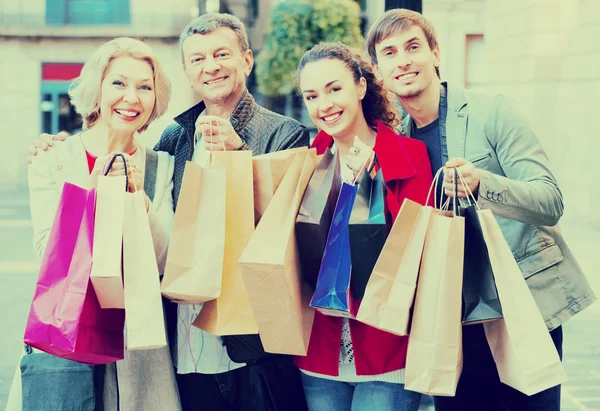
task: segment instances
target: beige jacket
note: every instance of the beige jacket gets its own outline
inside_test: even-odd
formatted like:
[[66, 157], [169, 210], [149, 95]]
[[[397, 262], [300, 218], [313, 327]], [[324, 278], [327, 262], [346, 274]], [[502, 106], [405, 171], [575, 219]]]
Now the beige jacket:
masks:
[[[156, 411], [170, 410], [177, 411], [181, 409], [169, 346], [158, 349], [139, 351], [126, 351], [124, 360], [106, 366], [103, 398], [96, 398], [97, 403], [102, 402], [104, 411], [126, 411], [133, 410]], [[41, 150], [29, 168], [29, 183], [31, 212], [34, 234], [33, 244], [36, 255], [41, 259], [44, 253], [64, 182], [69, 182], [85, 188], [92, 187], [85, 150], [80, 135], [75, 135], [46, 152]], [[158, 152], [158, 163], [154, 198], [148, 214], [159, 270], [162, 274], [165, 265], [170, 235], [174, 216], [172, 197], [174, 158], [165, 152]], [[7, 406], [7, 411], [21, 411], [20, 368], [17, 368]], [[140, 168], [145, 170], [146, 147], [140, 145], [133, 157]]]

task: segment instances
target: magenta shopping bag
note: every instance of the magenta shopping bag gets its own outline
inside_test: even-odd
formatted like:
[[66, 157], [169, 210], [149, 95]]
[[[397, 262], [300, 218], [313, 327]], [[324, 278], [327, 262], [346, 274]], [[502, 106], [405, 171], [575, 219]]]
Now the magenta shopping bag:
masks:
[[88, 364], [104, 364], [124, 358], [124, 340], [123, 335], [125, 315], [123, 309], [101, 309], [90, 280], [95, 204], [95, 190], [90, 191], [65, 182], [40, 270], [24, 336], [25, 343], [31, 346], [56, 356]]

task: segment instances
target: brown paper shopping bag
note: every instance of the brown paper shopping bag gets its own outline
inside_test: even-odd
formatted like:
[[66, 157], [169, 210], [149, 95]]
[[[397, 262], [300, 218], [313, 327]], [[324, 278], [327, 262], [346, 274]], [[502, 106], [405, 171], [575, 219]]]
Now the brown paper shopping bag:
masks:
[[128, 183], [125, 176], [106, 176], [115, 160], [119, 155], [115, 155], [105, 166], [104, 175], [97, 178], [96, 210], [94, 224], [93, 261], [90, 277], [95, 293], [102, 308], [124, 308], [124, 297], [122, 273], [122, 245], [125, 195]]
[[223, 266], [221, 294], [217, 299], [206, 302], [193, 324], [195, 326], [213, 334], [221, 336], [228, 335], [256, 334], [258, 330], [252, 311], [238, 262], [240, 256], [247, 245], [254, 230], [254, 220], [252, 162], [252, 153], [248, 151], [221, 151], [212, 153], [212, 166], [223, 166], [226, 171], [225, 242], [225, 250]]
[[419, 270], [427, 229], [432, 211], [432, 207], [424, 207], [413, 201], [405, 199], [367, 284], [366, 290], [358, 312], [357, 319], [364, 323], [397, 335], [407, 335], [416, 288]]
[[301, 278], [294, 227], [297, 213], [305, 190], [312, 174], [319, 161], [314, 150], [296, 154], [248, 245], [239, 261], [265, 352], [299, 355], [306, 355], [314, 317], [314, 310], [309, 307], [311, 291]]
[[282, 180], [296, 153], [307, 151], [308, 147], [297, 148], [270, 153], [253, 157], [252, 161], [253, 165], [254, 208], [255, 222], [256, 226], [258, 224], [273, 196]]
[[162, 301], [160, 289], [159, 272], [145, 204], [143, 191], [137, 191], [133, 193], [127, 193], [125, 197], [125, 206], [123, 234], [123, 269], [126, 324], [126, 346], [127, 350], [160, 348], [167, 344]]
[[532, 395], [560, 384], [566, 380], [565, 371], [541, 314], [495, 218], [490, 210], [483, 210], [478, 213], [484, 237], [488, 250], [504, 318], [491, 322], [484, 323], [486, 337], [496, 364], [500, 380], [505, 384], [527, 395]]
[[211, 166], [204, 168], [187, 161], [182, 183], [177, 210], [176, 210], [165, 270], [161, 286], [162, 294], [178, 303], [202, 303], [217, 298], [221, 292], [222, 275], [225, 246], [226, 170], [221, 166]]
[[[456, 203], [451, 217], [441, 210], [433, 210], [427, 230], [419, 274], [408, 347], [405, 380], [406, 389], [431, 395], [446, 396], [454, 396], [462, 368], [462, 277], [464, 250], [464, 218], [457, 216]], [[436, 175], [432, 187], [437, 187], [437, 181], [440, 175], [441, 169]]]

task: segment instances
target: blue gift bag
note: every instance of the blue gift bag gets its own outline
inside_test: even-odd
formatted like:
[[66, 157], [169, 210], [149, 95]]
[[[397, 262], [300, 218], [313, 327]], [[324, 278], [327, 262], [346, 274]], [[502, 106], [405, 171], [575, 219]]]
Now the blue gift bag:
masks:
[[324, 314], [333, 316], [352, 317], [350, 313], [351, 299], [350, 291], [351, 271], [351, 262], [349, 232], [349, 223], [358, 190], [358, 185], [353, 185], [343, 182], [339, 195], [328, 236], [315, 290], [310, 305]]
[[387, 230], [384, 213], [383, 177], [380, 170], [373, 178], [367, 171], [363, 174], [359, 185], [343, 183], [333, 216], [319, 272], [316, 289], [310, 305], [326, 315], [354, 318], [355, 313], [352, 312], [352, 299], [362, 299], [369, 278], [387, 237]]

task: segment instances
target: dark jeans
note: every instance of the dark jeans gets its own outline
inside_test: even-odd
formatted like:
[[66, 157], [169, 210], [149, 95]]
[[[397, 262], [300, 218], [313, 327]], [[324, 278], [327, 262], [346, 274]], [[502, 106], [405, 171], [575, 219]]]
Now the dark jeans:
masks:
[[178, 374], [177, 379], [183, 411], [307, 411], [307, 408], [299, 372], [288, 357], [278, 355], [248, 365], [244, 367], [230, 372], [213, 375], [199, 374]]
[[[502, 411], [560, 411], [560, 405], [561, 389], [560, 385], [546, 390], [532, 396], [528, 396], [500, 382], [495, 364], [485, 336], [483, 324], [463, 326], [463, 369], [455, 397], [434, 397], [435, 411], [462, 411], [469, 410]], [[562, 361], [562, 345], [563, 341], [562, 326], [550, 332], [550, 334]]]
[[183, 374], [177, 374], [177, 379], [183, 411], [209, 410], [214, 411], [253, 411], [248, 368], [247, 366], [231, 371], [218, 374], [201, 374], [197, 373]]

